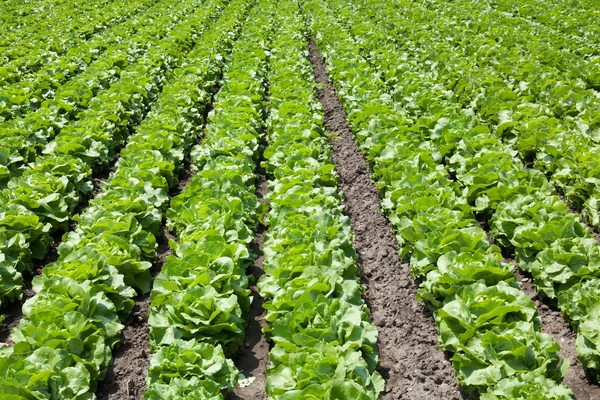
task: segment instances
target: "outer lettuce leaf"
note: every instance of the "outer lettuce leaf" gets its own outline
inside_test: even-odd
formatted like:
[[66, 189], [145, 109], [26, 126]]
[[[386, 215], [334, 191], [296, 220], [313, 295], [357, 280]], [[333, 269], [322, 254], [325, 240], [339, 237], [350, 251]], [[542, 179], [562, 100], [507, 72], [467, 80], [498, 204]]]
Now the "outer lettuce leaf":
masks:
[[587, 199], [583, 205], [582, 214], [585, 220], [596, 229], [600, 229], [600, 194], [595, 193]]
[[273, 365], [269, 369], [266, 385], [266, 391], [270, 398], [278, 398], [290, 391], [301, 391], [315, 383], [324, 382], [331, 380], [343, 382], [353, 382], [359, 385], [371, 396], [376, 399], [375, 393], [380, 393], [384, 387], [383, 378], [376, 372], [372, 372], [360, 352], [329, 344], [325, 342], [320, 342], [314, 347], [301, 347], [298, 352], [289, 352], [277, 344], [270, 352], [270, 360]]
[[369, 320], [366, 306], [356, 306], [342, 300], [329, 298], [319, 295], [314, 301], [300, 304], [297, 308], [274, 321], [271, 329], [265, 329], [265, 333], [269, 336], [274, 343], [291, 353], [299, 352], [301, 348], [315, 346], [324, 341], [341, 347], [345, 349], [349, 348], [361, 352], [371, 369], [376, 366], [378, 357], [376, 351], [377, 329]]
[[227, 354], [233, 354], [242, 344], [245, 326], [247, 322], [242, 312], [237, 296], [233, 294], [221, 294], [211, 286], [192, 286], [159, 301], [155, 299], [152, 305], [153, 310], [149, 317], [150, 339], [153, 346], [169, 345], [178, 339], [204, 338], [212, 343], [218, 343], [223, 346]]
[[205, 253], [198, 253], [194, 254], [187, 254], [182, 257], [168, 257], [160, 273], [154, 281], [151, 296], [152, 305], [162, 304], [175, 294], [196, 286], [200, 287], [209, 286], [215, 288], [220, 294], [235, 294], [244, 313], [249, 311], [251, 301], [250, 292], [248, 288], [248, 277], [242, 269], [230, 258], [225, 256], [216, 258]]
[[550, 336], [535, 331], [533, 324], [526, 322], [516, 322], [509, 325], [500, 325], [474, 337], [465, 345], [460, 345], [452, 360], [460, 384], [470, 392], [476, 392], [494, 385], [501, 380], [525, 372], [535, 372], [557, 381], [561, 379], [568, 367], [568, 362], [561, 362], [558, 353], [560, 347]]
[[[92, 237], [89, 233], [84, 238], [80, 232], [71, 232], [70, 240], [62, 244], [58, 250], [61, 260], [61, 265], [63, 260], [74, 267], [79, 263], [96, 264], [101, 268], [103, 264], [114, 267], [119, 273], [123, 275], [125, 284], [137, 289], [141, 293], [146, 293], [150, 290], [151, 280], [150, 270], [151, 262], [139, 260], [143, 257], [143, 249], [125, 237], [123, 233], [117, 231], [115, 236], [112, 231], [104, 231], [101, 235]], [[148, 243], [156, 243], [153, 236], [146, 236], [147, 232], [141, 231], [141, 237], [148, 238]]]
[[475, 283], [458, 290], [453, 299], [448, 301], [435, 313], [435, 318], [439, 331], [439, 339], [441, 348], [455, 352], [463, 345], [467, 345], [472, 338], [480, 336], [500, 326], [505, 327], [514, 322], [523, 322], [522, 328], [526, 328], [526, 324], [531, 324], [531, 330], [539, 331], [540, 322], [536, 307], [528, 296], [517, 287], [510, 286], [504, 282], [500, 282], [495, 285], [489, 287], [482, 283]]
[[273, 322], [290, 311], [294, 310], [301, 304], [315, 302], [319, 296], [334, 297], [357, 306], [363, 303], [362, 296], [364, 289], [358, 279], [345, 279], [334, 271], [326, 267], [311, 266], [303, 269], [301, 274], [290, 280], [280, 279], [279, 283], [273, 276], [262, 276], [259, 283], [260, 290], [269, 300], [262, 305], [267, 310], [266, 321]]
[[525, 373], [499, 381], [497, 385], [489, 388], [486, 393], [481, 395], [480, 400], [569, 400], [573, 398], [573, 394], [570, 388], [564, 385], [557, 383], [553, 380], [536, 373]]
[[579, 359], [584, 367], [589, 370], [596, 380], [600, 379], [600, 302], [587, 309], [587, 315], [582, 319], [578, 329], [578, 333], [576, 342], [576, 346]]
[[[87, 321], [104, 330], [106, 339], [111, 343], [111, 347], [117, 343], [121, 331], [124, 327], [117, 316], [115, 305], [109, 300], [104, 291], [100, 290], [90, 281], [80, 283], [66, 277], [55, 277], [46, 281], [44, 289], [32, 299], [28, 300], [23, 306], [24, 315], [34, 321], [35, 317], [51, 310], [55, 310], [64, 312], [71, 311], [76, 311], [86, 316]], [[19, 330], [15, 330], [16, 335]]]
[[362, 400], [374, 400], [378, 398], [376, 394], [367, 392], [365, 388], [355, 382], [342, 380], [329, 380], [323, 383], [316, 383], [309, 386], [302, 390], [294, 390], [288, 391], [280, 396], [274, 396], [273, 399], [280, 400], [345, 400], [349, 399]]
[[162, 213], [158, 207], [161, 207], [168, 198], [164, 190], [160, 189], [154, 189], [150, 184], [146, 182], [143, 187], [143, 192], [129, 188], [125, 189], [113, 189], [106, 191], [95, 197], [92, 203], [85, 212], [92, 212], [109, 208], [124, 214], [133, 214], [136, 218], [144, 230], [151, 232], [154, 236], [158, 235], [162, 221]]
[[415, 242], [414, 249], [411, 259], [411, 273], [417, 277], [422, 277], [434, 269], [438, 260], [443, 254], [451, 252], [457, 253], [470, 252], [479, 252], [488, 249], [490, 245], [487, 239], [486, 233], [477, 226], [466, 226], [461, 228], [452, 226], [446, 226], [445, 228], [439, 229], [432, 227], [425, 237]]
[[12, 395], [16, 399], [37, 399], [52, 400], [58, 398], [67, 398], [77, 400], [90, 400], [94, 397], [90, 389], [90, 373], [82, 363], [78, 363], [75, 358], [66, 351], [61, 349], [53, 349], [49, 347], [41, 347], [25, 358], [20, 354], [14, 354], [10, 348], [2, 348], [0, 359], [0, 393], [3, 398], [10, 399]]
[[36, 276], [33, 280], [33, 289], [38, 293], [51, 288], [55, 283], [57, 279], [67, 278], [72, 280], [81, 284], [91, 284], [96, 289], [101, 291], [112, 301], [120, 315], [125, 316], [132, 310], [134, 303], [132, 299], [136, 293], [133, 288], [125, 284], [123, 275], [119, 273], [114, 266], [107, 262], [106, 257], [103, 253], [95, 251], [91, 244], [88, 247], [75, 251], [67, 256], [59, 263], [52, 263], [45, 267], [41, 276]]
[[170, 400], [174, 399], [189, 400], [224, 400], [225, 398], [221, 392], [219, 385], [212, 381], [202, 380], [197, 377], [193, 377], [188, 379], [173, 378], [168, 384], [164, 383], [150, 383], [142, 398], [144, 400]]
[[77, 230], [68, 233], [63, 241], [68, 243], [64, 245], [65, 248], [82, 247], [86, 245], [92, 239], [96, 239], [101, 236], [115, 236], [124, 240], [138, 247], [143, 257], [151, 260], [155, 258], [157, 246], [155, 237], [150, 233], [144, 230], [133, 214], [125, 214], [116, 211], [92, 210], [74, 218], [79, 224]]
[[[52, 227], [50, 223], [42, 223], [39, 217], [21, 205], [10, 205], [1, 208], [0, 215], [0, 249], [4, 254], [7, 261], [11, 263], [16, 263], [15, 268], [20, 272], [32, 269], [32, 259], [43, 259], [52, 240], [49, 234]], [[2, 203], [1, 194], [0, 192], [0, 204]]]
[[[3, 303], [6, 304], [21, 298], [22, 293], [23, 279], [22, 274], [6, 261], [4, 255], [0, 250], [0, 308], [2, 308]], [[0, 316], [0, 323], [1, 323], [5, 316]]]
[[424, 301], [434, 309], [441, 308], [447, 299], [451, 300], [456, 292], [461, 288], [480, 281], [487, 286], [493, 286], [501, 282], [515, 284], [515, 278], [511, 264], [501, 263], [502, 255], [496, 251], [478, 250], [474, 252], [463, 253], [449, 252], [441, 256], [437, 262], [437, 268], [429, 272], [426, 278], [421, 284], [417, 295], [417, 299]]
[[13, 347], [15, 355], [26, 356], [40, 348], [47, 347], [67, 351], [75, 362], [80, 363], [88, 369], [93, 380], [101, 379], [112, 358], [111, 350], [118, 341], [120, 333], [124, 326], [120, 324], [114, 305], [106, 296], [94, 288], [89, 282], [80, 285], [74, 281], [65, 278], [57, 281], [46, 290], [24, 304], [23, 309], [25, 317], [13, 332], [11, 338], [16, 343]]
[[538, 254], [534, 262], [524, 267], [535, 277], [536, 288], [550, 298], [556, 298], [559, 293], [582, 281], [600, 278], [600, 248], [597, 241], [591, 238], [568, 238], [555, 241], [547, 248]]
[[515, 247], [518, 259], [527, 261], [541, 251], [557, 240], [567, 238], [590, 237], [589, 233], [579, 220], [579, 216], [567, 213], [567, 206], [556, 196], [543, 194], [519, 195], [507, 202], [500, 204], [491, 221], [492, 234], [500, 244], [506, 247]]
[[595, 304], [600, 303], [600, 279], [591, 279], [591, 280], [579, 282], [567, 290], [563, 291], [558, 294], [558, 303], [563, 313], [571, 322], [574, 327], [577, 327], [581, 321], [585, 319], [589, 311]]
[[187, 380], [199, 378], [201, 382], [200, 387], [210, 391], [214, 395], [222, 391], [231, 391], [236, 386], [239, 373], [231, 360], [226, 357], [221, 346], [198, 342], [194, 340], [174, 340], [170, 345], [162, 347], [152, 356], [148, 373], [147, 382], [151, 384], [163, 384], [176, 386], [180, 385], [181, 389], [189, 390], [189, 382], [184, 385], [176, 379]]
[[[402, 248], [401, 253], [403, 257], [412, 253], [418, 252], [417, 246], [422, 246], [425, 241], [436, 239], [431, 239], [437, 232], [442, 231], [458, 230], [472, 225], [473, 219], [471, 215], [465, 217], [464, 213], [461, 209], [455, 210], [442, 207], [431, 207], [423, 210], [420, 210], [413, 215], [403, 216], [398, 215], [398, 219], [394, 223], [397, 229], [397, 237]], [[421, 201], [419, 197], [413, 201]]]

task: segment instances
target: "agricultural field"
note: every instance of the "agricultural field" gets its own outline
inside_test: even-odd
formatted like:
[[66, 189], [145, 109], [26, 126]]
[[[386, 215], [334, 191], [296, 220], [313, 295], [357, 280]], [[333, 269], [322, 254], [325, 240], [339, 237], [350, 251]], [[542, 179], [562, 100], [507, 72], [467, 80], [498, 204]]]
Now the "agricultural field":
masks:
[[0, 0], [0, 399], [57, 399], [432, 400], [600, 400], [600, 13], [595, 0], [212, 0]]

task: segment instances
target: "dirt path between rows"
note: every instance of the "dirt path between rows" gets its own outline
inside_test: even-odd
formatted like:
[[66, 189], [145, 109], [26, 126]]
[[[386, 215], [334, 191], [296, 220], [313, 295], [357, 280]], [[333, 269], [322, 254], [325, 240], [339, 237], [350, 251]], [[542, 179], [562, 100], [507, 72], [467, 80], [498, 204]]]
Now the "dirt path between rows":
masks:
[[261, 250], [265, 232], [265, 228], [262, 224], [252, 244], [253, 251], [258, 257], [250, 267], [248, 271], [249, 275], [253, 276], [255, 281], [250, 286], [253, 298], [249, 318], [249, 323], [245, 333], [245, 341], [244, 346], [237, 355], [233, 357], [233, 361], [246, 380], [243, 384], [237, 386], [229, 396], [229, 399], [236, 400], [266, 400], [267, 396], [265, 391], [266, 377], [266, 372], [270, 347], [265, 337], [262, 333], [262, 329], [265, 325], [264, 318], [265, 311], [263, 307], [263, 300], [259, 293], [256, 284], [260, 276], [264, 274], [262, 264], [264, 257]]
[[[253, 299], [249, 317], [249, 324], [246, 329], [244, 346], [237, 355], [233, 357], [233, 361], [244, 377], [253, 380], [240, 385], [229, 395], [229, 399], [236, 400], [266, 400], [267, 396], [265, 391], [266, 377], [270, 347], [261, 329], [267, 324], [264, 320], [265, 311], [263, 307], [263, 300], [258, 291], [257, 284], [258, 280], [264, 273], [262, 266], [264, 258], [262, 250], [266, 228], [262, 221], [251, 245], [251, 252], [257, 257], [249, 268], [247, 272], [254, 280], [250, 285]], [[260, 164], [263, 159], [262, 150], [257, 163], [257, 172], [256, 193], [261, 202], [266, 203], [265, 197], [268, 192], [266, 173]], [[266, 141], [263, 136], [261, 150], [266, 149]]]
[[370, 177], [370, 170], [348, 127], [344, 110], [328, 78], [324, 62], [314, 42], [310, 41], [309, 48], [316, 80], [322, 86], [318, 91], [318, 98], [324, 107], [326, 128], [336, 134], [332, 142], [332, 154], [340, 180], [340, 188], [345, 194], [345, 213], [350, 217], [352, 229], [355, 236], [353, 244], [359, 255], [358, 263], [366, 290], [366, 300], [371, 310], [371, 317], [377, 326], [379, 334], [380, 371], [386, 381], [386, 390], [381, 398], [386, 399], [454, 400], [463, 398], [451, 364], [438, 347], [436, 327], [425, 306], [416, 300], [417, 286], [409, 274], [409, 266], [401, 262], [398, 252], [398, 245], [390, 224], [381, 210], [378, 192]]

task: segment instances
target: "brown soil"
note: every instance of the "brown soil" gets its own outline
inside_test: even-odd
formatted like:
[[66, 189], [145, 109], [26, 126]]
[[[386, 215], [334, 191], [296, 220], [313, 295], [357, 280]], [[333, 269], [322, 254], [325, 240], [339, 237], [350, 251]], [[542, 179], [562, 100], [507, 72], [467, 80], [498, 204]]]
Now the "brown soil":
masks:
[[96, 394], [98, 399], [113, 400], [131, 400], [141, 398], [146, 389], [145, 378], [147, 374], [150, 358], [150, 352], [148, 348], [148, 327], [147, 322], [148, 318], [149, 302], [148, 296], [137, 296], [135, 300], [135, 307], [127, 322], [127, 326], [121, 334], [121, 346], [113, 352], [113, 362], [109, 368], [103, 381], [99, 382]]
[[184, 168], [180, 171], [179, 175], [179, 179], [177, 184], [172, 190], [169, 194], [170, 198], [172, 198], [180, 194], [183, 190], [188, 185], [191, 180], [196, 174], [191, 170], [191, 162], [185, 161]]
[[587, 376], [585, 371], [577, 356], [576, 347], [576, 334], [569, 325], [563, 318], [560, 312], [541, 299], [533, 284], [532, 278], [521, 272], [515, 264], [515, 273], [523, 286], [523, 290], [534, 302], [538, 310], [542, 322], [541, 327], [543, 332], [552, 336], [560, 344], [561, 348], [559, 355], [570, 363], [569, 369], [565, 375], [563, 382], [571, 388], [577, 400], [596, 400], [600, 399], [600, 386], [596, 384]]
[[266, 375], [266, 370], [268, 363], [268, 358], [270, 347], [266, 339], [262, 333], [262, 329], [265, 324], [264, 318], [263, 300], [258, 291], [256, 284], [258, 280], [264, 273], [262, 266], [264, 257], [261, 250], [265, 232], [265, 228], [261, 225], [252, 245], [254, 254], [258, 256], [247, 272], [253, 277], [254, 281], [250, 288], [252, 292], [253, 300], [249, 317], [249, 324], [246, 330], [245, 345], [233, 360], [236, 366], [246, 378], [255, 378], [250, 384], [244, 387], [237, 386], [229, 397], [231, 399], [266, 400], [267, 396], [265, 391]]
[[14, 343], [9, 337], [12, 332], [18, 325], [23, 317], [22, 308], [24, 302], [36, 294], [33, 290], [24, 288], [22, 299], [18, 301], [15, 301], [6, 306], [2, 313], [5, 317], [4, 321], [0, 324], [0, 343], [4, 343], [11, 347]]
[[[256, 283], [264, 273], [262, 266], [264, 258], [262, 250], [266, 228], [262, 220], [251, 245], [251, 252], [257, 257], [247, 272], [253, 279], [250, 288], [252, 292], [253, 300], [249, 317], [249, 323], [245, 333], [246, 337], [244, 347], [234, 359], [234, 363], [246, 378], [255, 378], [250, 384], [244, 387], [238, 386], [228, 397], [233, 400], [266, 400], [267, 396], [265, 391], [266, 377], [270, 347], [261, 330], [267, 324], [264, 320], [265, 311], [263, 307], [263, 300], [258, 291]], [[266, 174], [260, 163], [265, 159], [261, 153], [257, 163], [256, 195], [262, 203], [269, 203], [265, 196], [268, 192]], [[266, 148], [266, 140], [263, 134], [261, 141], [261, 149]]]
[[316, 80], [323, 87], [318, 90], [318, 97], [324, 108], [327, 129], [335, 133], [332, 154], [340, 179], [340, 188], [345, 194], [345, 212], [350, 217], [354, 237], [354, 246], [359, 255], [358, 263], [362, 274], [361, 278], [366, 288], [366, 298], [371, 310], [371, 317], [379, 331], [380, 372], [386, 381], [386, 388], [382, 398], [387, 399], [397, 399], [446, 400], [463, 398], [450, 363], [439, 348], [436, 328], [424, 305], [416, 300], [417, 285], [410, 276], [408, 265], [401, 262], [398, 252], [398, 245], [389, 222], [381, 211], [379, 193], [370, 178], [370, 170], [348, 127], [344, 110], [329, 81], [324, 62], [317, 49], [315, 43], [311, 41], [309, 47]]

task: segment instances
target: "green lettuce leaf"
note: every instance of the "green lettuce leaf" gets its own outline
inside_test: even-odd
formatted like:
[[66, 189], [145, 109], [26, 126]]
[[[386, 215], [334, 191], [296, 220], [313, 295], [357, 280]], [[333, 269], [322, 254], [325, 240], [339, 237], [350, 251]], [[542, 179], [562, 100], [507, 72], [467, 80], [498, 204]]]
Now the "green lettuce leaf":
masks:
[[[201, 382], [200, 388], [208, 389], [215, 394], [219, 391], [231, 391], [237, 384], [239, 373], [231, 360], [226, 357], [221, 346], [198, 342], [194, 340], [174, 340], [170, 345], [160, 347], [151, 359], [147, 380], [148, 384], [163, 384], [176, 386], [182, 383], [174, 380], [178, 379], [189, 380], [197, 377]], [[183, 385], [181, 389], [186, 389], [187, 385]]]
[[499, 381], [497, 385], [489, 388], [485, 393], [481, 395], [480, 400], [569, 400], [573, 398], [573, 393], [570, 388], [565, 385], [560, 384], [537, 373], [524, 373]]

